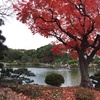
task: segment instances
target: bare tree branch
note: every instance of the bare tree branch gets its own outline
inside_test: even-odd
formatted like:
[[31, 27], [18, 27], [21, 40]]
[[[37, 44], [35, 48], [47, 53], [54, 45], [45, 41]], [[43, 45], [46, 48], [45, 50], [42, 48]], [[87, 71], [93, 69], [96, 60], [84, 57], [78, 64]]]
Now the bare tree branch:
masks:
[[6, 17], [8, 17], [12, 15], [13, 15], [14, 12], [13, 5], [14, 2], [18, 0], [2, 0], [0, 4], [0, 16], [1, 18], [6, 19]]

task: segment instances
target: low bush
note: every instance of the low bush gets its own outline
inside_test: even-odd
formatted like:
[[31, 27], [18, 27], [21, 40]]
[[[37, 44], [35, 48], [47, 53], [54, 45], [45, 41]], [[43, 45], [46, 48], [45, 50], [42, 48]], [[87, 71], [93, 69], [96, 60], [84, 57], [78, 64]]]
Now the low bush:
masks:
[[78, 89], [75, 93], [76, 100], [94, 100], [94, 93], [87, 89], [81, 88], [82, 89]]
[[64, 83], [64, 77], [62, 75], [54, 73], [50, 73], [52, 74], [47, 75], [45, 79], [45, 83], [49, 85], [56, 86], [61, 86], [62, 83]]
[[100, 71], [97, 72], [93, 75], [90, 76], [90, 79], [92, 79], [92, 82], [95, 86], [95, 88], [100, 90]]
[[4, 64], [2, 63], [0, 63], [0, 68], [3, 68], [4, 66]]

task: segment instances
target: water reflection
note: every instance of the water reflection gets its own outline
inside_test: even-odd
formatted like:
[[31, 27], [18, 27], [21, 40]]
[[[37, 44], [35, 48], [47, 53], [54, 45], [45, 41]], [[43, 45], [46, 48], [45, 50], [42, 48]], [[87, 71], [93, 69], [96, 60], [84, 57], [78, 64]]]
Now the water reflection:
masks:
[[[46, 75], [50, 74], [51, 73], [57, 73], [63, 75], [64, 79], [65, 79], [65, 83], [61, 85], [63, 86], [62, 87], [72, 86], [76, 86], [80, 84], [80, 80], [81, 76], [80, 75], [80, 71], [77, 69], [69, 70], [71, 69], [63, 69], [65, 68], [58, 69], [44, 68], [29, 68], [27, 69], [31, 71], [37, 76], [35, 77], [29, 77], [34, 80], [34, 84], [45, 85], [46, 85], [45, 80]], [[95, 73], [94, 72], [94, 71], [91, 70], [90, 73], [90, 75]]]

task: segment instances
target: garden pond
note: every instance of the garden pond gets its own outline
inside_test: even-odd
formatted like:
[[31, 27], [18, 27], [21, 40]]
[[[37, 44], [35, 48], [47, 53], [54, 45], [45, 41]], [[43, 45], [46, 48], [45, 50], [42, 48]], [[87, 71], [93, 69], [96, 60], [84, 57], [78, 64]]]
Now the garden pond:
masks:
[[[78, 86], [80, 83], [81, 76], [80, 73], [79, 69], [68, 69], [62, 68], [58, 69], [46, 68], [28, 68], [28, 70], [33, 72], [36, 76], [34, 77], [28, 77], [32, 80], [33, 80], [35, 81], [31, 84], [45, 85], [46, 85], [45, 80], [45, 78], [48, 74], [53, 73], [57, 73], [63, 75], [63, 76], [65, 80], [64, 84], [62, 84], [62, 87]], [[97, 70], [89, 70], [89, 75], [93, 75], [96, 71]]]

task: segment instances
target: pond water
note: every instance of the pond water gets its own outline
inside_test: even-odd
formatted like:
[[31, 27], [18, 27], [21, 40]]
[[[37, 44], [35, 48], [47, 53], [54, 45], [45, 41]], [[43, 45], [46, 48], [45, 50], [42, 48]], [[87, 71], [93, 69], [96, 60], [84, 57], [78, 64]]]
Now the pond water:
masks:
[[[27, 69], [31, 71], [37, 76], [33, 77], [31, 77], [29, 78], [34, 80], [34, 84], [45, 85], [46, 85], [45, 80], [46, 75], [50, 74], [51, 73], [57, 73], [63, 75], [63, 76], [65, 80], [64, 84], [62, 84], [62, 87], [66, 87], [70, 86], [68, 87], [72, 86], [76, 86], [80, 84], [80, 78], [81, 80], [80, 71], [77, 69], [75, 69], [71, 70], [73, 69], [68, 69], [62, 68], [58, 69], [44, 68], [29, 68]], [[94, 70], [90, 70], [89, 73], [89, 75], [91, 75], [95, 73], [95, 71]]]

